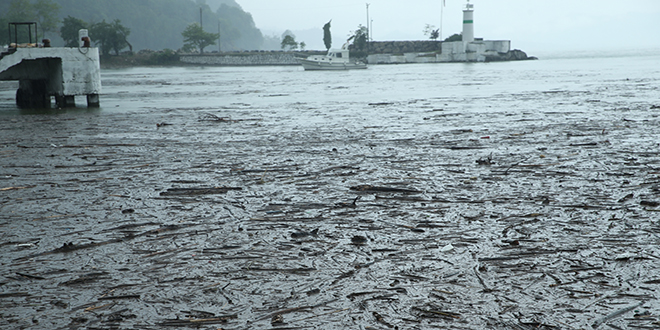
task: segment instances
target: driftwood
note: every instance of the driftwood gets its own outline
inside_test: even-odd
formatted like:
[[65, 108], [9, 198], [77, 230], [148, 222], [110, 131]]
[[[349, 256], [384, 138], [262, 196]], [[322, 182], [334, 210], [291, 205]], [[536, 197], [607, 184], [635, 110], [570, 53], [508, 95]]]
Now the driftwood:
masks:
[[231, 190], [240, 190], [243, 188], [237, 187], [214, 187], [212, 188], [170, 188], [165, 191], [160, 193], [161, 196], [189, 196], [204, 195], [219, 194], [223, 194]]
[[[660, 251], [658, 247], [660, 194], [659, 124], [646, 99], [655, 89], [653, 78], [630, 81], [613, 79], [580, 91], [558, 90], [505, 93], [482, 97], [490, 88], [460, 99], [441, 96], [420, 100], [384, 102], [327, 102], [294, 92], [277, 102], [233, 103], [283, 93], [295, 79], [267, 87], [254, 78], [242, 86], [260, 85], [228, 92], [207, 107], [141, 108], [141, 101], [127, 111], [105, 111], [90, 115], [73, 112], [51, 115], [8, 114], [0, 123], [2, 146], [0, 153], [0, 285], [0, 319], [11, 328], [102, 329], [222, 328], [227, 329], [589, 329], [654, 329], [660, 321]], [[602, 96], [621, 86], [612, 100]], [[228, 70], [250, 76], [252, 70]], [[637, 97], [620, 97], [634, 89]]]
[[367, 185], [356, 185], [358, 186], [354, 186], [350, 187], [351, 190], [365, 192], [383, 192], [404, 193], [420, 193], [420, 191], [411, 189], [400, 188], [390, 187], [377, 186]]

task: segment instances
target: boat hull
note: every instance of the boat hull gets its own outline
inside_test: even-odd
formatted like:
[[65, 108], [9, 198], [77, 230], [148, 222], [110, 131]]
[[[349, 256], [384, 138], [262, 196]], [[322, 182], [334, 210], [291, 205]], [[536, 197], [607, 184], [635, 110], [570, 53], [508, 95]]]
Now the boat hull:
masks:
[[366, 69], [367, 65], [363, 63], [351, 62], [337, 62], [333, 63], [308, 60], [304, 59], [299, 59], [300, 63], [301, 63], [305, 70], [345, 70], [362, 69]]

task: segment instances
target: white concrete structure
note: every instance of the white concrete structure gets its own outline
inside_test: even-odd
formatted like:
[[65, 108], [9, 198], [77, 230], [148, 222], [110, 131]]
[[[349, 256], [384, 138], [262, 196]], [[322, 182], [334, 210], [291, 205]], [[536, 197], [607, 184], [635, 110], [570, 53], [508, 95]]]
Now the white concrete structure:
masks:
[[469, 0], [466, 7], [463, 11], [463, 21], [462, 40], [466, 45], [469, 43], [474, 41], [474, 5], [469, 3]]
[[467, 43], [461, 41], [451, 42], [443, 42], [442, 47], [442, 52], [438, 56], [440, 62], [485, 62], [489, 56], [496, 57], [509, 52], [511, 48], [511, 41], [507, 40], [477, 40]]
[[369, 64], [393, 64], [416, 63], [466, 62], [483, 62], [506, 58], [506, 54], [510, 52], [511, 41], [507, 40], [476, 40], [472, 42], [465, 44], [461, 41], [451, 42], [442, 42], [442, 50], [440, 54], [434, 52], [424, 53], [404, 53], [403, 55], [383, 54], [374, 54], [366, 56]]
[[17, 95], [17, 104], [21, 107], [50, 107], [50, 96], [54, 96], [59, 107], [75, 106], [74, 96], [79, 95], [86, 95], [88, 106], [99, 106], [98, 96], [101, 91], [100, 65], [98, 48], [73, 48], [47, 47], [45, 48], [16, 48], [9, 52], [3, 54], [0, 60], [0, 80], [19, 80], [19, 88]]
[[443, 42], [441, 52], [438, 56], [438, 61], [443, 62], [484, 62], [490, 59], [501, 57], [505, 54], [509, 53], [511, 49], [511, 41], [507, 40], [485, 40], [474, 37], [474, 5], [470, 4], [469, 0], [463, 12], [463, 24], [462, 41], [450, 42]]
[[474, 6], [468, 1], [463, 13], [463, 24], [462, 41], [447, 42], [443, 41], [440, 47], [440, 54], [436, 51], [428, 51], [424, 53], [417, 53], [407, 52], [402, 55], [386, 54], [372, 54], [367, 56], [367, 62], [371, 64], [387, 64], [420, 63], [463, 62], [472, 62], [505, 61], [535, 59], [535, 57], [528, 57], [527, 54], [519, 50], [511, 50], [511, 40], [486, 40], [474, 37]]

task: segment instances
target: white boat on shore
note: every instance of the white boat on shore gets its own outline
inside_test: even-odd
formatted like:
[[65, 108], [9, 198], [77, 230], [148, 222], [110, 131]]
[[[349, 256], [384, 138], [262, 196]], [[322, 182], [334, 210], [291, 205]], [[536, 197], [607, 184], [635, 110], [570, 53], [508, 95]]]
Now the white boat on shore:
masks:
[[330, 49], [326, 55], [316, 55], [310, 56], [304, 59], [299, 59], [300, 64], [301, 63], [305, 70], [340, 70], [363, 69], [367, 69], [367, 64], [360, 61], [351, 61], [349, 57], [348, 42], [340, 49]]

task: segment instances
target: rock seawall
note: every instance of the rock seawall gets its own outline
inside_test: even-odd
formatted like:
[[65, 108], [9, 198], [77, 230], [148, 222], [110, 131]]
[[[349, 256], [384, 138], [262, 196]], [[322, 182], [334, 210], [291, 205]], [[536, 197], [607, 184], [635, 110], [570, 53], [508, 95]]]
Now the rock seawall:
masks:
[[[428, 40], [422, 41], [393, 41], [371, 42], [367, 45], [367, 55], [361, 54], [369, 64], [437, 63], [448, 62], [483, 62], [510, 61], [536, 59], [535, 57], [528, 57], [526, 53], [520, 50], [510, 50], [510, 41], [477, 41], [469, 44], [467, 53], [462, 42], [444, 42]], [[245, 66], [292, 65], [299, 65], [298, 58], [304, 58], [311, 55], [325, 54], [325, 51], [303, 51], [299, 52], [267, 51], [265, 52], [224, 53], [190, 54], [181, 54], [178, 60], [182, 63], [194, 65]], [[352, 44], [349, 48], [353, 52]], [[357, 54], [351, 54], [352, 58]]]
[[387, 41], [369, 42], [367, 46], [368, 52], [370, 54], [394, 54], [413, 53], [436, 52], [442, 51], [441, 50], [442, 41], [425, 40], [421, 41]]
[[528, 56], [524, 51], [517, 49], [508, 51], [507, 53], [499, 53], [495, 55], [486, 55], [485, 61], [488, 62], [507, 61], [530, 60], [536, 60], [537, 58], [533, 56]]
[[188, 54], [180, 55], [180, 62], [188, 64], [207, 65], [237, 66], [280, 65], [300, 65], [296, 58], [306, 56], [296, 56], [297, 53], [285, 52], [266, 52], [264, 53], [236, 54]]
[[469, 55], [477, 55], [465, 53], [461, 56], [452, 57], [438, 52], [426, 53], [404, 53], [400, 55], [388, 54], [371, 54], [366, 57], [367, 64], [397, 64], [420, 63], [435, 63], [470, 62], [495, 62], [508, 61], [531, 60], [536, 60], [537, 58], [532, 56], [528, 56], [525, 52], [516, 49], [501, 53], [495, 52], [488, 52], [478, 56], [469, 57]]

